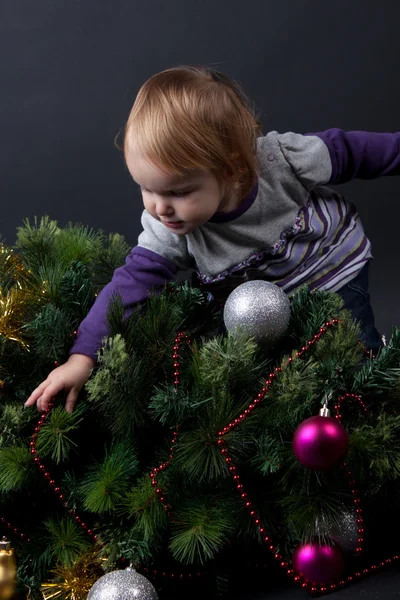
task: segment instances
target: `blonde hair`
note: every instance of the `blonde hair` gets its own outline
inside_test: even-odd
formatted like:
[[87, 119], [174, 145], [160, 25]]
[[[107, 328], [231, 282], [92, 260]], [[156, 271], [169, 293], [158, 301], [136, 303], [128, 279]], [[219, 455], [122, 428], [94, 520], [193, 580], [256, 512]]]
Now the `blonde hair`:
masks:
[[257, 170], [256, 139], [261, 133], [261, 124], [255, 115], [250, 102], [242, 90], [235, 82], [219, 72], [202, 67], [182, 66], [168, 69], [151, 77], [139, 90], [125, 128], [124, 150], [135, 148], [144, 156], [169, 172], [182, 176], [193, 170], [211, 171], [221, 181], [228, 182], [245, 197], [254, 185]]

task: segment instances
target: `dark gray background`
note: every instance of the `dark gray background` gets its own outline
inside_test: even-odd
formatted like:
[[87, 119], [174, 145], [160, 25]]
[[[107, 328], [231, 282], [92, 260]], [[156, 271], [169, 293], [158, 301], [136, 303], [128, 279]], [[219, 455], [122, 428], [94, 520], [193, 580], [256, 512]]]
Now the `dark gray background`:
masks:
[[[363, 0], [250, 0], [142, 0], [2, 0], [0, 7], [1, 100], [0, 123], [0, 233], [13, 244], [16, 229], [24, 217], [48, 214], [62, 224], [72, 221], [124, 234], [131, 245], [135, 244], [140, 228], [141, 201], [112, 140], [123, 125], [139, 86], [155, 72], [180, 63], [210, 64], [238, 79], [262, 112], [266, 130], [309, 132], [335, 127], [380, 131], [399, 130], [400, 90], [400, 1], [384, 0], [373, 3]], [[379, 329], [389, 336], [392, 324], [400, 324], [399, 304], [400, 286], [397, 269], [400, 210], [400, 178], [388, 178], [372, 182], [354, 182], [343, 187], [347, 196], [357, 204], [376, 257], [371, 274], [371, 291]]]
[[[23, 218], [48, 214], [62, 224], [73, 221], [123, 234], [134, 245], [140, 228], [141, 201], [113, 144], [114, 136], [123, 125], [138, 87], [153, 73], [180, 63], [199, 63], [212, 65], [239, 79], [264, 115], [265, 130], [311, 132], [333, 127], [379, 131], [399, 130], [400, 90], [400, 0], [270, 0], [27, 0], [0, 0], [0, 232], [11, 243]], [[376, 259], [372, 266], [371, 289], [378, 325], [388, 336], [393, 324], [400, 324], [400, 286], [397, 265], [400, 211], [400, 177], [371, 182], [354, 182], [345, 186], [345, 193], [356, 202], [372, 242]], [[341, 591], [335, 597], [398, 598], [398, 577], [386, 572]], [[266, 597], [309, 598], [303, 591], [269, 591]], [[271, 587], [266, 580], [265, 592]]]

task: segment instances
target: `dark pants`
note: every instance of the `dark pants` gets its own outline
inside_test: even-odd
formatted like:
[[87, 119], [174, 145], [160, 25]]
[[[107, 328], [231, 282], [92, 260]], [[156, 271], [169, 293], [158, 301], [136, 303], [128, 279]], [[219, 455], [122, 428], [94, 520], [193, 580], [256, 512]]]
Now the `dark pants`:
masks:
[[367, 349], [375, 352], [383, 345], [381, 337], [375, 327], [375, 321], [373, 311], [370, 303], [368, 271], [369, 264], [367, 263], [357, 276], [337, 292], [344, 299], [344, 307], [350, 311], [354, 320], [359, 321], [361, 328], [361, 339]]

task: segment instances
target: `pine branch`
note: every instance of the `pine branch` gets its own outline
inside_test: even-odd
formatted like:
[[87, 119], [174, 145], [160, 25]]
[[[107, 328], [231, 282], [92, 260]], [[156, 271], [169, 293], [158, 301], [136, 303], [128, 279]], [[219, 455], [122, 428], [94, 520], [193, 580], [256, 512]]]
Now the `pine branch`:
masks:
[[[294, 430], [301, 420], [308, 417], [321, 405], [324, 391], [321, 387], [321, 382], [316, 376], [316, 366], [312, 358], [297, 361], [293, 352], [293, 362], [288, 364], [287, 356], [283, 359], [281, 372], [268, 390], [260, 406], [250, 420], [255, 426], [259, 425], [264, 428], [268, 425], [268, 429], [271, 434], [278, 435], [278, 439], [287, 436], [292, 436]], [[265, 379], [258, 388], [262, 388]]]
[[218, 436], [215, 431], [211, 430], [208, 423], [201, 427], [197, 427], [193, 430], [182, 433], [175, 448], [175, 457], [178, 466], [188, 474], [189, 478], [198, 483], [216, 481], [220, 481], [229, 475], [228, 467], [224, 457], [217, 445]]
[[208, 501], [193, 500], [182, 506], [177, 515], [177, 521], [173, 523], [173, 532], [169, 546], [175, 560], [185, 564], [203, 563], [214, 558], [217, 552], [226, 544], [227, 538], [234, 530], [234, 524], [229, 505], [208, 498]]
[[135, 434], [135, 429], [139, 424], [143, 424], [146, 406], [150, 395], [152, 379], [149, 374], [149, 366], [143, 358], [135, 355], [129, 355], [126, 350], [126, 341], [118, 334], [104, 342], [103, 349], [99, 356], [98, 368], [86, 385], [90, 401], [94, 403], [104, 416], [105, 422], [113, 434], [119, 438], [130, 438]]
[[72, 333], [77, 324], [76, 320], [64, 310], [58, 308], [52, 304], [47, 304], [41, 311], [25, 328], [31, 337], [33, 350], [39, 362], [46, 365], [50, 362], [61, 361], [66, 357], [68, 350], [72, 343]]
[[[131, 518], [135, 518], [135, 531], [140, 534], [140, 537], [146, 544], [158, 541], [168, 525], [168, 516], [163, 506], [160, 502], [153, 487], [149, 476], [145, 475], [137, 483], [126, 496], [122, 504], [124, 512]], [[165, 481], [163, 479], [163, 489], [167, 490], [164, 485]]]
[[[217, 485], [229, 476], [229, 469], [224, 457], [218, 445], [219, 431], [234, 418], [234, 413], [220, 414], [218, 421], [214, 420], [216, 416], [212, 410], [210, 418], [207, 414], [194, 422], [191, 428], [180, 432], [175, 448], [175, 454], [174, 461], [184, 476], [197, 487], [212, 483]], [[228, 433], [224, 438], [230, 454], [235, 464], [240, 466], [244, 462], [248, 461], [249, 453], [254, 445], [254, 429], [249, 421]], [[244, 404], [236, 414], [240, 414], [244, 409]]]
[[363, 351], [361, 346], [358, 342], [360, 328], [358, 324], [354, 322], [341, 322], [337, 326], [330, 329], [319, 341], [313, 348], [313, 358], [318, 364], [318, 374], [321, 381], [334, 381], [337, 377], [338, 371], [350, 372], [352, 378], [354, 374], [354, 370], [359, 368], [363, 357]]
[[128, 489], [132, 475], [137, 471], [138, 464], [131, 446], [127, 442], [116, 444], [107, 452], [102, 464], [95, 465], [86, 476], [80, 487], [83, 498], [84, 507], [88, 510], [99, 514], [115, 510], [118, 505], [121, 501]]
[[21, 437], [21, 432], [25, 427], [25, 426], [31, 422], [31, 418], [30, 416], [21, 403], [12, 403], [10, 402], [0, 407], [0, 447], [14, 446]]
[[58, 407], [51, 411], [46, 423], [42, 427], [37, 437], [37, 451], [41, 457], [50, 456], [52, 460], [58, 464], [68, 458], [70, 450], [77, 447], [77, 445], [70, 436], [73, 432], [79, 430], [79, 425], [82, 421], [82, 414], [83, 410], [80, 406], [74, 413], [70, 414], [65, 411], [64, 407]]
[[348, 457], [348, 461], [357, 481], [361, 483], [366, 483], [375, 477], [380, 481], [398, 478], [400, 474], [400, 415], [394, 415], [383, 411], [378, 415], [374, 415], [372, 419], [350, 432], [350, 445]]
[[113, 570], [120, 559], [137, 564], [145, 564], [150, 562], [154, 555], [157, 546], [155, 537], [147, 538], [147, 542], [143, 538], [143, 533], [133, 526], [127, 526], [126, 519], [114, 517], [110, 523], [102, 523], [101, 529], [99, 558], [103, 561], [103, 567], [106, 571]]
[[0, 490], [4, 492], [15, 490], [19, 490], [27, 486], [30, 482], [33, 476], [34, 471], [33, 466], [33, 460], [28, 448], [16, 445], [16, 446], [0, 448]]
[[259, 378], [261, 370], [266, 368], [265, 364], [261, 364], [256, 360], [259, 349], [254, 340], [245, 336], [234, 336], [229, 334], [225, 336], [218, 336], [204, 342], [199, 350], [195, 349], [193, 356], [192, 373], [195, 385], [201, 386], [204, 393], [212, 395], [214, 390], [225, 388], [233, 393], [237, 390], [249, 387]]
[[78, 484], [77, 478], [77, 474], [72, 471], [66, 471], [63, 476], [61, 482], [61, 488], [63, 491], [65, 499], [67, 503], [70, 508], [76, 510], [81, 507], [81, 502], [80, 481]]
[[60, 291], [59, 298], [60, 306], [67, 310], [80, 319], [84, 318], [94, 301], [94, 288], [93, 284], [90, 280], [87, 266], [81, 261], [76, 261], [71, 263], [70, 269], [66, 270], [60, 282]]
[[90, 543], [84, 532], [77, 523], [75, 523], [70, 517], [66, 517], [60, 520], [48, 520], [45, 525], [49, 535], [48, 545], [50, 554], [56, 562], [68, 567], [71, 567], [81, 554], [90, 548]]
[[129, 252], [130, 248], [123, 236], [116, 234], [109, 234], [108, 238], [103, 240], [102, 246], [93, 253], [92, 260], [89, 266], [91, 275], [91, 282], [95, 289], [99, 290], [107, 284], [111, 280], [114, 270], [123, 264], [125, 259]]
[[185, 281], [178, 285], [173, 282], [167, 285], [164, 294], [168, 297], [172, 295], [174, 302], [177, 302], [182, 320], [180, 328], [190, 331], [191, 335], [201, 335], [203, 330], [209, 335], [210, 330], [220, 326], [221, 316], [220, 311], [214, 304], [209, 302], [207, 293], [196, 287], [192, 287], [188, 281]]
[[202, 406], [211, 401], [212, 397], [204, 398], [199, 390], [185, 391], [180, 384], [178, 391], [174, 385], [166, 385], [165, 387], [156, 389], [152, 397], [149, 405], [149, 409], [152, 413], [155, 419], [159, 420], [162, 424], [172, 427], [189, 419], [204, 407]]
[[268, 475], [272, 473], [275, 473], [280, 469], [282, 460], [282, 452], [281, 441], [270, 435], [269, 432], [265, 432], [256, 443], [255, 453], [252, 459], [252, 465], [264, 475]]
[[394, 328], [393, 330], [392, 337], [387, 346], [382, 348], [374, 360], [371, 356], [359, 371], [354, 377], [351, 390], [353, 393], [362, 395], [372, 393], [377, 395], [394, 392], [399, 384], [400, 374], [400, 329]]
[[17, 238], [16, 247], [19, 251], [27, 268], [31, 271], [34, 276], [37, 276], [44, 259], [50, 262], [54, 262], [56, 255], [56, 246], [60, 231], [56, 221], [48, 219], [50, 217], [44, 217], [39, 220], [35, 216], [32, 226], [29, 219], [25, 219], [22, 226], [17, 229]]
[[332, 485], [321, 485], [306, 494], [302, 493], [292, 494], [284, 498], [281, 502], [281, 504], [285, 511], [286, 519], [286, 526], [290, 528], [293, 532], [294, 537], [299, 541], [306, 542], [311, 541], [316, 537], [320, 537], [321, 541], [328, 541], [326, 536], [320, 527], [320, 523], [335, 522], [335, 515], [337, 515], [343, 507], [343, 503], [351, 501], [348, 491], [344, 490], [340, 485], [335, 489]]
[[65, 227], [60, 230], [57, 237], [56, 256], [57, 262], [61, 262], [66, 268], [78, 261], [87, 264], [97, 255], [101, 252], [103, 237], [102, 231], [97, 231], [81, 224], [76, 224], [70, 223]]
[[288, 330], [293, 338], [299, 341], [299, 345], [301, 346], [313, 337], [326, 322], [336, 318], [341, 318], [349, 321], [349, 313], [343, 310], [343, 299], [336, 293], [317, 290], [310, 291], [307, 287], [303, 287], [291, 297], [291, 317]]

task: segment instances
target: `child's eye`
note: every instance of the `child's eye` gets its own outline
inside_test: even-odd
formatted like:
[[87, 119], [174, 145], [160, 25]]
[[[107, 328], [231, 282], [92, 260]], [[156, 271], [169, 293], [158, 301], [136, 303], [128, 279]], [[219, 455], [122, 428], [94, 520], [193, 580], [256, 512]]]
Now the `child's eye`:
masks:
[[176, 197], [183, 197], [189, 194], [191, 192], [187, 191], [172, 191], [171, 194]]

